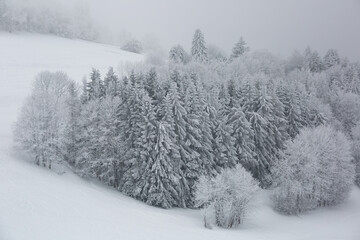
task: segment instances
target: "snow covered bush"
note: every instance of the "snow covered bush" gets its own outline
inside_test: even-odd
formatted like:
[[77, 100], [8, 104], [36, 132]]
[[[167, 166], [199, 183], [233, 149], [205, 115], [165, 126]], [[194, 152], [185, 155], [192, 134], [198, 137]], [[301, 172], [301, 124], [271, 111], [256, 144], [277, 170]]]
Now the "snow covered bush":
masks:
[[272, 197], [275, 209], [286, 214], [295, 214], [314, 209], [318, 207], [334, 205], [341, 203], [346, 199], [350, 191], [354, 177], [354, 167], [352, 163], [352, 158], [350, 150], [350, 144], [346, 137], [342, 133], [335, 130], [329, 126], [320, 126], [316, 128], [306, 128], [300, 131], [299, 135], [293, 140], [289, 140], [286, 144], [286, 149], [283, 158], [273, 166], [274, 182], [274, 191]]
[[143, 48], [141, 42], [140, 42], [137, 40], [132, 40], [128, 42], [121, 47], [121, 49], [127, 51], [135, 53], [141, 53], [143, 52]]
[[237, 165], [235, 168], [229, 169], [225, 169], [219, 174], [213, 178], [209, 178], [204, 176], [200, 178], [196, 188], [196, 199], [198, 206], [204, 206], [204, 221], [205, 227], [211, 228], [211, 222], [214, 221], [217, 226], [225, 228], [234, 228], [243, 223], [244, 222], [255, 205], [255, 196], [259, 189], [258, 183], [241, 165]]

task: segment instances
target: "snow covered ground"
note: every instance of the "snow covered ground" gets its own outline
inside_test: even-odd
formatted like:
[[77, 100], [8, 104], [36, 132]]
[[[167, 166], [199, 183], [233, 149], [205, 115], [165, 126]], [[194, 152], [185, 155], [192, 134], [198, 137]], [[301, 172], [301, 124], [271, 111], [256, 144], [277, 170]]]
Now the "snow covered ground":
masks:
[[210, 230], [203, 228], [200, 211], [175, 209], [165, 210], [154, 208], [124, 196], [112, 189], [95, 182], [82, 179], [69, 172], [61, 175], [36, 166], [27, 161], [27, 157], [13, 149], [11, 128], [22, 102], [31, 89], [31, 83], [36, 73], [42, 70], [62, 70], [67, 72], [71, 78], [78, 81], [94, 67], [98, 68], [104, 73], [109, 66], [118, 66], [121, 61], [139, 61], [143, 56], [121, 51], [116, 47], [77, 40], [64, 39], [51, 36], [28, 34], [12, 34], [0, 33], [0, 240], [30, 240], [113, 239], [260, 239], [300, 240], [309, 239], [319, 240], [323, 239], [360, 240], [360, 190], [355, 187], [349, 200], [341, 206], [319, 210], [297, 217], [282, 216], [272, 210], [265, 194], [261, 199], [262, 204], [249, 221], [239, 229], [233, 230], [214, 229]]

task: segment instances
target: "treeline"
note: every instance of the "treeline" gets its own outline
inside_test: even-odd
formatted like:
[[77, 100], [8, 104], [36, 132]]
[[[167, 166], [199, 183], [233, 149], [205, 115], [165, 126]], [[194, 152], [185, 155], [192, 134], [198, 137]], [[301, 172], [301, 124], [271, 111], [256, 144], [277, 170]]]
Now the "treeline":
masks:
[[37, 77], [32, 95], [26, 103], [16, 125], [15, 134], [18, 141], [35, 156], [37, 164], [49, 167], [55, 161], [67, 161], [79, 175], [94, 177], [128, 195], [152, 205], [165, 208], [176, 207], [204, 207], [214, 212], [217, 226], [232, 227], [241, 223], [259, 183], [262, 188], [274, 188], [274, 201], [277, 209], [290, 214], [294, 214], [319, 207], [337, 204], [344, 200], [349, 192], [354, 179], [354, 162], [357, 170], [357, 184], [359, 180], [359, 146], [360, 96], [354, 88], [360, 81], [360, 65], [339, 58], [335, 50], [331, 50], [334, 61], [317, 71], [312, 70], [307, 49], [304, 54], [296, 54], [291, 59], [284, 61], [267, 52], [250, 52], [242, 38], [236, 46], [231, 58], [209, 58], [202, 31], [197, 31], [194, 37], [192, 54], [187, 54], [180, 45], [170, 51], [171, 60], [168, 66], [153, 68], [147, 66], [138, 68], [123, 76], [117, 76], [111, 67], [103, 78], [98, 70], [93, 69], [89, 80], [84, 82], [80, 94], [75, 84], [62, 73], [42, 73]]
[[[285, 84], [269, 87], [265, 77], [259, 76], [238, 88], [232, 80], [225, 86], [207, 86], [201, 81], [196, 73], [184, 72], [177, 70], [171, 71], [167, 81], [159, 83], [156, 70], [153, 69], [146, 73], [133, 73], [121, 80], [110, 70], [103, 80], [97, 70], [93, 70], [89, 81], [85, 86], [81, 99], [73, 95], [72, 101], [66, 100], [64, 104], [69, 104], [71, 120], [65, 130], [73, 129], [72, 138], [68, 144], [55, 141], [62, 145], [68, 145], [70, 149], [63, 150], [66, 159], [85, 175], [91, 175], [133, 197], [138, 198], [150, 204], [165, 207], [193, 207], [194, 184], [200, 175], [212, 176], [225, 168], [233, 167], [240, 163], [258, 179], [263, 186], [269, 186], [271, 182], [270, 168], [277, 160], [286, 140], [294, 137], [302, 127], [319, 125], [325, 122], [324, 116], [316, 109], [312, 107], [304, 93]], [[41, 74], [38, 81], [48, 80], [51, 74]], [[44, 157], [40, 164], [49, 165], [49, 157]], [[39, 152], [51, 149], [52, 144], [48, 147], [44, 146]], [[55, 111], [60, 114], [54, 107], [49, 106], [48, 111]], [[44, 112], [50, 116], [52, 112]], [[42, 117], [37, 122], [42, 123]], [[54, 128], [49, 125], [50, 130]]]

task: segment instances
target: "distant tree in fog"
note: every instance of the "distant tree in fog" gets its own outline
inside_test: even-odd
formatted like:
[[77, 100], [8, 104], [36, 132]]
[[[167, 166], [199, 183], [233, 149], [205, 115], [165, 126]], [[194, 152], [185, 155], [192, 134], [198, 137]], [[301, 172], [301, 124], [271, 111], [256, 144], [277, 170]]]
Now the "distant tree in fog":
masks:
[[246, 42], [244, 41], [242, 37], [240, 39], [235, 45], [232, 50], [231, 59], [233, 59], [237, 58], [247, 52], [251, 50], [250, 49], [247, 45], [246, 47]]
[[197, 29], [194, 34], [192, 42], [192, 45], [191, 52], [193, 59], [194, 60], [198, 62], [205, 62], [208, 60], [206, 43], [202, 31], [199, 29]]

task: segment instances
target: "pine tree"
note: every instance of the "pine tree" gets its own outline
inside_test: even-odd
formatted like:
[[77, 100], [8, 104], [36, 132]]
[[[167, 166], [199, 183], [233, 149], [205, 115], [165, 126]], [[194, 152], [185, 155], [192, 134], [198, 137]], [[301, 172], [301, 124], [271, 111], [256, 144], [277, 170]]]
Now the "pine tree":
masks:
[[210, 125], [212, 137], [212, 152], [214, 156], [215, 168], [218, 173], [222, 170], [221, 169], [233, 167], [237, 162], [235, 151], [235, 139], [231, 135], [232, 130], [230, 126], [226, 124], [226, 116], [218, 113], [214, 107], [209, 104], [208, 102], [205, 110], [209, 116], [210, 120]]
[[[139, 155], [138, 164], [134, 166], [139, 168], [139, 178], [135, 184], [139, 190], [138, 197], [145, 202], [148, 202], [151, 197], [153, 196], [149, 196], [149, 189], [151, 186], [151, 179], [159, 172], [152, 171], [156, 155], [155, 149], [157, 133], [157, 122], [151, 98], [144, 92], [144, 96], [142, 98], [143, 105], [142, 108], [143, 109], [142, 113], [143, 117], [141, 122], [139, 122], [141, 129], [140, 142], [140, 146], [138, 146]], [[165, 204], [161, 202], [151, 203], [155, 205]]]
[[77, 148], [80, 140], [79, 136], [80, 132], [79, 120], [80, 116], [80, 111], [81, 103], [78, 94], [77, 88], [75, 83], [71, 82], [68, 87], [69, 95], [68, 100], [67, 98], [66, 103], [69, 113], [68, 120], [66, 126], [64, 138], [64, 156], [66, 161], [72, 165], [74, 165], [76, 160]]
[[305, 124], [302, 118], [301, 114], [300, 103], [297, 101], [299, 100], [295, 94], [294, 91], [286, 87], [281, 86], [277, 89], [276, 94], [277, 96], [283, 105], [284, 109], [284, 115], [285, 119], [287, 122], [286, 126], [288, 126], [286, 130], [288, 134], [292, 139], [298, 134], [300, 130]]
[[116, 114], [117, 110], [117, 107], [120, 103], [120, 98], [108, 96], [100, 102], [100, 106], [99, 123], [98, 130], [99, 136], [97, 140], [99, 146], [97, 150], [100, 154], [99, 158], [97, 160], [91, 167], [93, 172], [96, 176], [100, 180], [105, 183], [116, 188], [120, 185], [120, 155], [122, 146], [119, 140], [118, 132], [116, 131], [119, 119], [118, 119]]
[[148, 73], [145, 78], [145, 80], [144, 87], [148, 94], [152, 99], [153, 103], [155, 106], [159, 104], [162, 98], [162, 94], [160, 86], [159, 86], [157, 74], [155, 68], [152, 68]]
[[239, 102], [241, 107], [244, 112], [245, 113], [254, 111], [255, 107], [254, 102], [255, 104], [255, 91], [254, 87], [249, 83], [251, 82], [247, 82], [243, 85], [242, 85], [239, 91]]
[[233, 79], [230, 79], [228, 82], [227, 88], [228, 88], [229, 101], [229, 105], [228, 108], [231, 109], [237, 105], [238, 101], [237, 88]]
[[144, 104], [143, 99], [145, 94], [144, 90], [140, 88], [136, 83], [131, 89], [129, 95], [129, 99], [127, 105], [129, 113], [126, 126], [128, 129], [127, 131], [128, 135], [126, 139], [125, 138], [127, 151], [123, 157], [124, 170], [122, 182], [122, 191], [126, 194], [133, 197], [138, 197], [140, 193], [140, 189], [136, 186], [141, 176], [141, 160], [140, 155], [142, 147], [142, 133], [144, 122], [143, 114], [144, 112]]
[[114, 71], [112, 67], [110, 67], [107, 74], [104, 79], [104, 83], [105, 95], [108, 96], [114, 97], [118, 95], [118, 78], [114, 72]]
[[99, 70], [93, 69], [90, 75], [90, 81], [87, 88], [88, 96], [89, 100], [92, 100], [101, 98], [105, 95], [105, 91], [104, 87], [103, 82], [101, 79], [101, 76]]
[[249, 118], [254, 134], [254, 150], [257, 161], [257, 166], [252, 171], [255, 177], [261, 182], [262, 186], [268, 186], [271, 182], [270, 170], [273, 164], [278, 160], [285, 141], [284, 137], [277, 127], [277, 123], [284, 121], [276, 113], [273, 100], [267, 93], [266, 88], [262, 87], [257, 91], [257, 95], [255, 99], [255, 105], [256, 107], [254, 112], [249, 114]]
[[82, 82], [82, 89], [81, 93], [80, 98], [82, 104], [86, 104], [89, 100], [88, 85], [86, 77], [84, 75]]
[[78, 146], [78, 151], [75, 165], [77, 169], [78, 174], [85, 176], [89, 175], [97, 177], [93, 170], [92, 166], [95, 166], [101, 154], [100, 150], [99, 141], [100, 135], [99, 131], [100, 117], [100, 99], [90, 101], [81, 107], [81, 112], [79, 122], [80, 128], [80, 132], [79, 136], [81, 140]]
[[177, 45], [177, 46], [172, 47], [169, 52], [169, 60], [174, 63], [179, 64], [185, 64], [189, 61], [189, 57], [187, 53], [185, 51], [181, 45]]
[[215, 175], [215, 163], [213, 151], [212, 147], [213, 137], [211, 129], [212, 125], [212, 122], [210, 118], [210, 114], [207, 110], [208, 106], [207, 101], [208, 103], [206, 90], [203, 84], [199, 81], [197, 76], [193, 74], [192, 78], [195, 86], [195, 93], [194, 98], [196, 101], [194, 107], [193, 117], [199, 121], [199, 128], [201, 131], [201, 143], [202, 147], [198, 151], [201, 156], [203, 166], [206, 171], [206, 175]]
[[337, 51], [333, 49], [329, 49], [324, 57], [324, 63], [326, 68], [330, 68], [336, 65], [339, 65], [340, 63], [340, 58]]
[[250, 124], [241, 108], [242, 107], [237, 106], [232, 108], [228, 116], [226, 124], [231, 127], [231, 135], [234, 139], [234, 144], [235, 152], [237, 160], [236, 162], [241, 164], [248, 170], [252, 170], [257, 165], [254, 161], [254, 155], [253, 151], [254, 147], [253, 137], [254, 133], [252, 129]]
[[219, 110], [219, 115], [223, 116], [228, 115], [229, 111], [230, 111], [229, 107], [230, 103], [230, 97], [227, 90], [226, 89], [224, 85], [225, 84], [221, 84], [218, 96]]
[[206, 62], [208, 61], [206, 44], [204, 38], [204, 36], [200, 29], [197, 29], [195, 32], [192, 43], [192, 47], [191, 52], [193, 59], [198, 62]]
[[242, 37], [240, 39], [235, 45], [232, 51], [231, 58], [232, 60], [237, 58], [243, 55], [247, 52], [250, 51], [250, 48], [246, 46], [246, 42], [244, 41]]
[[309, 70], [312, 72], [316, 72], [314, 73], [321, 72], [324, 68], [322, 60], [319, 55], [317, 51], [313, 51], [309, 57]]
[[[188, 165], [192, 163], [194, 159], [198, 159], [200, 154], [190, 149], [190, 142], [188, 139], [188, 132], [187, 113], [185, 108], [184, 103], [181, 99], [177, 88], [175, 83], [171, 81], [168, 95], [170, 98], [174, 119], [174, 130], [176, 134], [177, 138], [177, 146], [179, 147], [180, 159], [180, 174], [181, 184], [183, 187], [183, 198], [185, 202], [186, 206], [192, 206], [193, 202], [191, 194], [191, 189], [194, 183], [193, 174], [189, 174]], [[194, 164], [190, 167], [197, 168], [199, 164]]]
[[148, 204], [166, 208], [177, 206], [185, 207], [185, 203], [183, 194], [183, 187], [181, 179], [181, 172], [180, 168], [181, 160], [175, 132], [175, 124], [173, 116], [173, 111], [171, 105], [171, 100], [169, 96], [166, 96], [164, 100], [164, 117], [157, 125], [155, 137], [155, 142], [151, 149], [152, 154], [148, 161], [144, 171], [144, 181], [142, 193], [142, 196]]
[[175, 146], [168, 135], [168, 131], [170, 131], [170, 126], [166, 123], [160, 122], [158, 126], [157, 141], [155, 147], [154, 160], [151, 170], [150, 182], [146, 202], [151, 205], [158, 206], [165, 208], [168, 208], [179, 205], [179, 193], [177, 189], [179, 182], [179, 177], [175, 174], [173, 165], [172, 161], [174, 146]]

